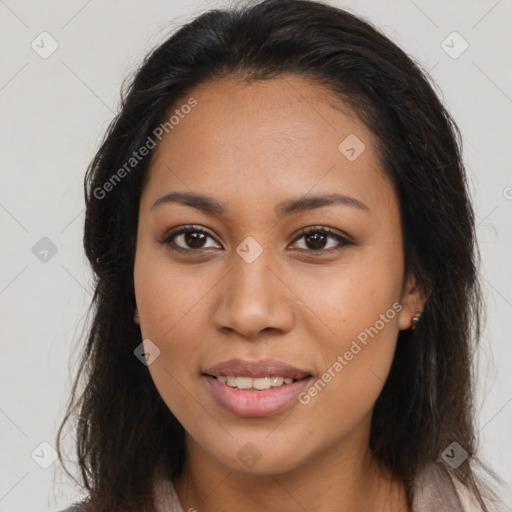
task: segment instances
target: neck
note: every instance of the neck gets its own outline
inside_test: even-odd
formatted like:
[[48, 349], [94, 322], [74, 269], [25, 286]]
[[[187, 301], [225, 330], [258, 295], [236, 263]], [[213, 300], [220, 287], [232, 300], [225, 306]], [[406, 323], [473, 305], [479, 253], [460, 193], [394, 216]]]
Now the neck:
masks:
[[382, 512], [402, 511], [406, 512], [410, 510], [404, 482], [390, 474], [379, 465], [367, 447], [363, 450], [333, 450], [317, 456], [298, 468], [279, 474], [253, 474], [236, 472], [208, 456], [187, 434], [187, 460], [182, 473], [173, 483], [183, 510], [198, 510], [202, 512], [219, 512], [231, 509], [242, 509], [247, 512], [290, 512], [298, 510], [321, 510], [327, 512], [352, 512], [356, 510], [378, 510]]

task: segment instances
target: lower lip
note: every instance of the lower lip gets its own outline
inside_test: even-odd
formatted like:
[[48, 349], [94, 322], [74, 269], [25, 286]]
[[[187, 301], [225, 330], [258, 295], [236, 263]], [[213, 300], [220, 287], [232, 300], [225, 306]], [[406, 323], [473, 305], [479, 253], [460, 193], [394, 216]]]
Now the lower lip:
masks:
[[307, 385], [312, 377], [301, 379], [289, 384], [260, 391], [239, 390], [222, 383], [215, 378], [205, 374], [206, 382], [214, 397], [218, 404], [228, 411], [236, 415], [243, 417], [259, 417], [268, 416], [280, 412], [296, 401], [298, 396]]

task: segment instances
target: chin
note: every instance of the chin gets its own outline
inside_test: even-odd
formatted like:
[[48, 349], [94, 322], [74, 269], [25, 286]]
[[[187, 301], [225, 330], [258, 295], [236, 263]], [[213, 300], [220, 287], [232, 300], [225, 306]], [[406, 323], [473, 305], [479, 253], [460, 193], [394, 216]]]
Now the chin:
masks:
[[[297, 453], [296, 445], [287, 447], [281, 444], [280, 449], [276, 449], [275, 443], [269, 441], [264, 438], [260, 441], [256, 435], [251, 440], [251, 436], [244, 435], [239, 437], [232, 438], [228, 445], [221, 447], [218, 444], [211, 450], [212, 455], [217, 459], [219, 463], [235, 472], [254, 476], [259, 475], [263, 476], [283, 474], [292, 471], [301, 465], [304, 458]], [[220, 447], [223, 451], [219, 452]]]

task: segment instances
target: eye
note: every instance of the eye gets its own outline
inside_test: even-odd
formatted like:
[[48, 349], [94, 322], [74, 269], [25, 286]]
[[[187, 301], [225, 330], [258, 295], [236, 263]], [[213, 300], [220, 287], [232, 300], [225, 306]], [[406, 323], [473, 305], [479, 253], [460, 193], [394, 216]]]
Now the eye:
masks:
[[[335, 231], [330, 228], [323, 226], [312, 226], [302, 231], [295, 241], [304, 239], [306, 247], [301, 249], [309, 252], [322, 254], [326, 252], [332, 252], [332, 250], [340, 250], [344, 247], [353, 244], [348, 238]], [[329, 246], [328, 243], [329, 238], [338, 242], [333, 245]]]
[[164, 239], [159, 241], [159, 244], [168, 245], [171, 250], [186, 252], [188, 252], [200, 249], [209, 249], [213, 246], [204, 245], [208, 238], [213, 238], [209, 231], [199, 226], [195, 226], [191, 225], [191, 226], [182, 227], [167, 234]]

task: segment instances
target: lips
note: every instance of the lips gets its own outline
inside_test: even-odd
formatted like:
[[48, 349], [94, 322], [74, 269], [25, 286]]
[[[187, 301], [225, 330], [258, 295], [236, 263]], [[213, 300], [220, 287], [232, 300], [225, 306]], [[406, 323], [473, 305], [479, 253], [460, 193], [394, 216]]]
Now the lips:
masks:
[[231, 387], [220, 381], [215, 377], [204, 375], [202, 379], [215, 402], [226, 411], [239, 417], [249, 418], [266, 417], [277, 414], [295, 405], [299, 404], [298, 397], [309, 384], [312, 379], [311, 377], [297, 380], [292, 383], [270, 388], [265, 390], [243, 390]]
[[290, 378], [296, 380], [302, 379], [312, 375], [309, 371], [295, 367], [280, 361], [272, 359], [264, 359], [256, 361], [252, 361], [237, 358], [222, 362], [211, 367], [204, 371], [203, 374], [215, 377], [221, 376], [248, 377], [254, 378], [269, 377], [277, 377]]
[[[218, 405], [227, 411], [240, 417], [261, 417], [274, 415], [297, 403], [297, 397], [305, 388], [312, 379], [312, 372], [274, 359], [264, 359], [253, 361], [236, 358], [216, 364], [202, 373], [204, 383]], [[269, 379], [275, 386], [268, 386]]]

